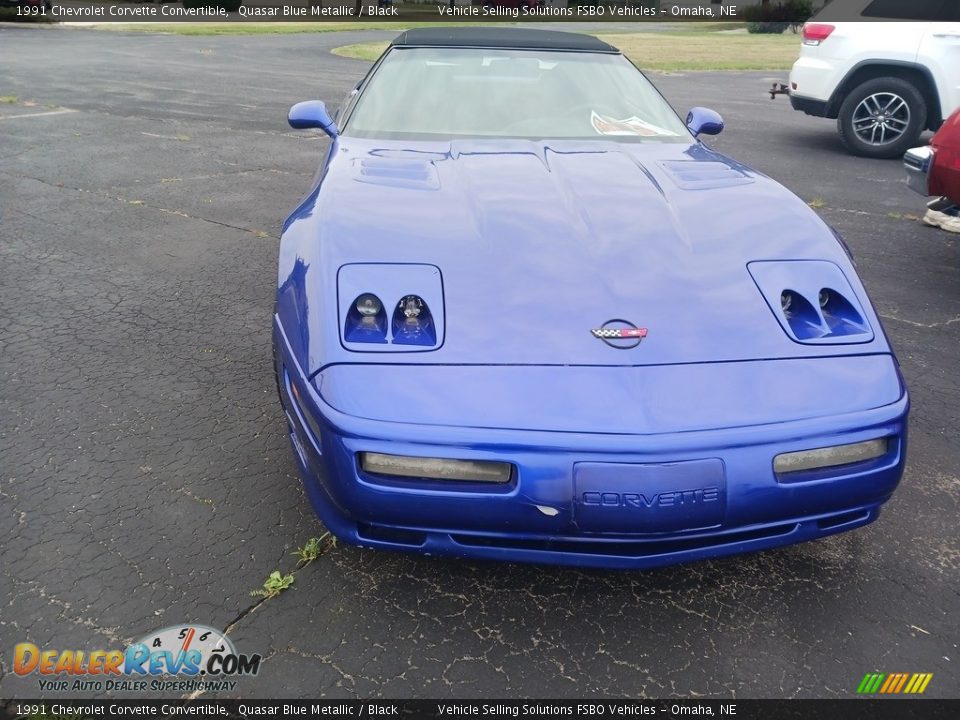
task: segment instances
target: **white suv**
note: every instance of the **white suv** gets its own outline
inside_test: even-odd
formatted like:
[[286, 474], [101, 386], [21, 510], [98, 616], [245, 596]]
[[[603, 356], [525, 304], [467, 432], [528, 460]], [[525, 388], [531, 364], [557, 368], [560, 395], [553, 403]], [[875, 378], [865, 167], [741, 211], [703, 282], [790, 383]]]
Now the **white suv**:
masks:
[[913, 0], [907, 3], [890, 0], [861, 0], [860, 16], [867, 18], [916, 18], [929, 21], [895, 22], [811, 22], [804, 25], [801, 55], [794, 65], [790, 77], [790, 95], [793, 108], [815, 116], [836, 119], [840, 136], [845, 146], [854, 154], [870, 157], [898, 157], [915, 145], [924, 129], [936, 130], [960, 103], [960, 3], [955, 0]]

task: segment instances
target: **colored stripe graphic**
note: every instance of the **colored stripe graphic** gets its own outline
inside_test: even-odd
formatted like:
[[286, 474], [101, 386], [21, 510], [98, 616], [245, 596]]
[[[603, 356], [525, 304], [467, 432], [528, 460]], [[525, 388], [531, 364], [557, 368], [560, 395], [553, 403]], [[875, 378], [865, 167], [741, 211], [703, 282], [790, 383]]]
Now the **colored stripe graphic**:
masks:
[[856, 694], [923, 694], [933, 677], [933, 673], [866, 673], [856, 689]]
[[896, 687], [892, 692], [898, 693], [901, 691], [907, 679], [907, 674], [903, 673]]
[[873, 673], [866, 673], [857, 690], [857, 693], [864, 694], [873, 694], [879, 689], [881, 682], [885, 679], [885, 674]]
[[913, 694], [919, 694], [923, 693], [932, 678], [932, 674], [928, 673], [922, 673], [918, 674], [915, 674], [904, 691]]

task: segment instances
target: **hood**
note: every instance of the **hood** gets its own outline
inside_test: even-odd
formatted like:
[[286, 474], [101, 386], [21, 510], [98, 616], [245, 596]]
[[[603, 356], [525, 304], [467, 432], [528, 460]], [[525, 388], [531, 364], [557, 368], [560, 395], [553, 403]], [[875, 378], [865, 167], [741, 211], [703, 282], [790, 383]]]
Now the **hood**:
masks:
[[[748, 360], [887, 350], [880, 332], [870, 345], [811, 347], [789, 339], [746, 268], [757, 260], [816, 259], [834, 262], [847, 278], [875, 328], [878, 324], [846, 255], [830, 229], [802, 201], [765, 176], [697, 144], [632, 144], [602, 141], [468, 141], [394, 144], [340, 137], [317, 191], [299, 218], [310, 218], [317, 265], [308, 271], [306, 288], [313, 313], [309, 321], [310, 372], [336, 362], [570, 365], [639, 365]], [[425, 263], [441, 269], [446, 331], [439, 349], [423, 353], [359, 353], [346, 350], [338, 340], [337, 270], [347, 263]], [[618, 317], [647, 330], [647, 337], [633, 350], [617, 350], [594, 337], [591, 331]]]

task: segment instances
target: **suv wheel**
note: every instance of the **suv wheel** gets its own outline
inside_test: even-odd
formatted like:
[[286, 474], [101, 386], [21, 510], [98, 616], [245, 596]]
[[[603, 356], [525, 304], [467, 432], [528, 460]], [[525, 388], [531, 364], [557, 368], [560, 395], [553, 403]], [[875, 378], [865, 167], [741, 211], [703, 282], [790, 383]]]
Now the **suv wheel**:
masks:
[[838, 119], [838, 128], [841, 140], [849, 151], [857, 155], [876, 158], [890, 158], [902, 156], [906, 150], [916, 145], [927, 122], [927, 108], [923, 95], [910, 81], [894, 77], [884, 77], [864, 82], [847, 95], [840, 108]]

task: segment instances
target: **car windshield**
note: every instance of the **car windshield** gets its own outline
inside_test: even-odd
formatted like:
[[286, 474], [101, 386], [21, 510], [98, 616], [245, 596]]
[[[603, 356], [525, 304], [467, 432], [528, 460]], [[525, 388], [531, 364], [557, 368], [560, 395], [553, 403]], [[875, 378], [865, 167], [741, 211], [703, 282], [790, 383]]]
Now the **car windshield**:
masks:
[[690, 134], [677, 115], [647, 79], [622, 54], [604, 53], [466, 48], [393, 48], [386, 56], [362, 92], [344, 128], [344, 134], [356, 137], [388, 139], [424, 139], [474, 137], [543, 139], [548, 138], [605, 139], [646, 142], [691, 142]]

